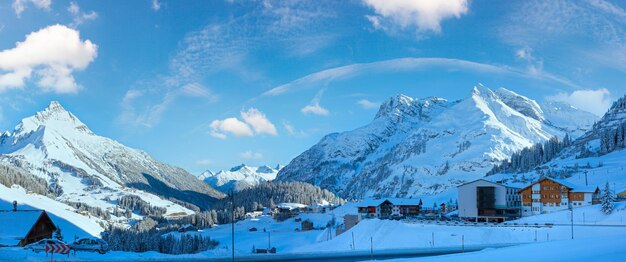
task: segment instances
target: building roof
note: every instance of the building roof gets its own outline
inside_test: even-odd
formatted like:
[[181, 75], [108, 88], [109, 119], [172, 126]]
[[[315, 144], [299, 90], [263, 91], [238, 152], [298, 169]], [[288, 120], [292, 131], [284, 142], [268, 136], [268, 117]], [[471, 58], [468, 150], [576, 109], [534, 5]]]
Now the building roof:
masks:
[[16, 211], [0, 211], [0, 225], [2, 225], [2, 230], [0, 230], [0, 246], [16, 246], [25, 237], [26, 237], [35, 224], [44, 213], [46, 212], [41, 210], [20, 210]]
[[276, 205], [277, 208], [282, 209], [294, 210], [295, 209], [306, 208], [307, 206], [303, 204], [297, 203], [278, 203], [280, 204]]
[[417, 206], [420, 202], [420, 198], [381, 198], [379, 199], [367, 199], [356, 204], [358, 205], [355, 206], [360, 207], [377, 206], [381, 204], [386, 201], [388, 201], [395, 205], [413, 205]]
[[480, 178], [482, 179], [473, 180], [473, 181], [466, 182], [457, 186], [457, 188], [460, 187], [473, 183], [480, 181], [482, 181], [487, 182], [492, 184], [501, 186], [509, 188], [520, 189], [519, 187], [509, 185], [492, 181], [489, 180], [484, 178]]
[[591, 193], [595, 192], [598, 188], [597, 186], [589, 186], [574, 184], [570, 182], [564, 180], [547, 177], [543, 177], [543, 178], [522, 188], [522, 190], [532, 186], [533, 185], [547, 179], [567, 187], [569, 188], [571, 192], [578, 192]]

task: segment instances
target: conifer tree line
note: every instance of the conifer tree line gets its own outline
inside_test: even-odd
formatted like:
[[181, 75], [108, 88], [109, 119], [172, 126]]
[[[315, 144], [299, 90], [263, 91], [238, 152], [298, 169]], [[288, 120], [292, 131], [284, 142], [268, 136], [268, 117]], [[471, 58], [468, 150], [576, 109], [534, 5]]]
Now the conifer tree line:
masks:
[[55, 198], [57, 196], [58, 190], [55, 190], [54, 186], [49, 186], [48, 182], [44, 179], [22, 171], [7, 165], [0, 165], [0, 184], [9, 187], [16, 185], [20, 186], [28, 191], [51, 198]]
[[606, 154], [612, 152], [616, 150], [625, 148], [626, 132], [626, 121], [617, 125], [617, 127], [611, 128], [606, 128], [601, 130], [600, 135], [600, 154]]
[[64, 203], [75, 208], [80, 212], [82, 211], [86, 211], [89, 215], [93, 216], [98, 217], [104, 220], [110, 220], [111, 218], [111, 214], [103, 209], [99, 207], [94, 207], [80, 202], [62, 201]]
[[[267, 182], [254, 187], [242, 190], [235, 194], [235, 206], [234, 217], [236, 221], [240, 220], [245, 218], [245, 213], [255, 211], [261, 211], [264, 207], [275, 208], [278, 203], [299, 203], [307, 205], [311, 205], [315, 201], [325, 200], [334, 204], [341, 204], [346, 201], [334, 195], [332, 192], [304, 182]], [[216, 202], [211, 210], [199, 212], [183, 218], [178, 221], [179, 224], [191, 224], [197, 227], [202, 228], [218, 224], [224, 224], [231, 223], [231, 199], [227, 197]]]
[[567, 135], [560, 141], [556, 136], [543, 143], [538, 143], [530, 147], [525, 148], [518, 152], [512, 154], [509, 160], [503, 161], [501, 164], [494, 166], [495, 167], [486, 174], [490, 175], [498, 173], [521, 173], [530, 171], [537, 167], [550, 161], [560, 153], [565, 148], [572, 144], [571, 138]]
[[131, 210], [137, 212], [142, 215], [146, 216], [149, 215], [156, 216], [160, 216], [164, 215], [167, 211], [167, 209], [163, 207], [153, 206], [147, 202], [143, 200], [138, 196], [134, 195], [124, 195], [118, 199], [118, 206], [127, 210]]
[[168, 234], [164, 235], [164, 231], [155, 229], [146, 230], [128, 229], [114, 227], [109, 229], [103, 238], [108, 244], [110, 249], [123, 251], [138, 252], [155, 251], [168, 254], [190, 254], [204, 251], [215, 248], [219, 243], [209, 237], [198, 234], [182, 234], [178, 235]]

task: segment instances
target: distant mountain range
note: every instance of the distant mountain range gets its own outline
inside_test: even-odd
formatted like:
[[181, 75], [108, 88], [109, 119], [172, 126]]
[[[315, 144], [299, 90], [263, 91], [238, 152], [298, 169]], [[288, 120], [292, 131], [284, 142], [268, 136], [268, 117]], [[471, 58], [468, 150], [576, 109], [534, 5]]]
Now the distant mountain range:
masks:
[[57, 102], [53, 101], [46, 109], [22, 120], [12, 132], [5, 132], [0, 137], [0, 164], [11, 166], [45, 180], [55, 189], [59, 200], [75, 201], [98, 207], [113, 207], [115, 199], [122, 195], [131, 194], [139, 195], [155, 205], [170, 206], [178, 206], [168, 201], [156, 201], [155, 199], [175, 199], [206, 208], [213, 202], [224, 195], [207, 184], [197, 182], [197, 178], [183, 169], [159, 162], [143, 151], [127, 147], [111, 139], [96, 135], [73, 114], [67, 111]]
[[556, 136], [561, 138], [568, 134], [572, 137], [579, 136], [591, 128], [598, 117], [592, 114], [561, 103], [540, 103], [504, 88], [493, 90], [478, 84], [464, 100], [452, 101], [437, 97], [419, 99], [401, 95], [391, 98], [382, 104], [375, 118], [370, 124], [352, 131], [328, 134], [318, 143], [294, 159], [278, 173], [277, 181], [304, 181], [328, 189], [343, 198], [354, 199], [376, 196], [408, 197], [422, 195], [430, 195], [451, 192], [458, 184], [483, 177], [495, 165], [506, 159], [513, 153]]
[[204, 172], [198, 176], [198, 179], [202, 180], [211, 186], [225, 193], [229, 192], [232, 188], [236, 192], [259, 185], [261, 183], [274, 180], [279, 171], [283, 166], [279, 165], [273, 168], [265, 165], [258, 167], [253, 167], [242, 164], [232, 168], [229, 170], [222, 170], [215, 173], [209, 170]]

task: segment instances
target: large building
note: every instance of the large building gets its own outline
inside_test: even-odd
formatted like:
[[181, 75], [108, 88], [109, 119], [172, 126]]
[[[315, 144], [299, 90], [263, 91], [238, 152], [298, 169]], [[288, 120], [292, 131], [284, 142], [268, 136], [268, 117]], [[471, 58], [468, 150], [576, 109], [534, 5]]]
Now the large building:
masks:
[[458, 186], [458, 213], [460, 218], [477, 221], [496, 221], [500, 222], [521, 217], [521, 199], [518, 192], [519, 188], [505, 185], [483, 179], [477, 180], [465, 183]]
[[599, 203], [599, 195], [600, 189], [596, 186], [586, 186], [574, 185], [568, 182], [545, 177], [519, 190], [522, 197], [522, 215], [527, 216], [534, 215], [567, 209], [571, 206], [572, 208]]
[[383, 219], [411, 217], [419, 215], [421, 209], [422, 203], [420, 199], [396, 198], [384, 198], [382, 199], [371, 199], [361, 202], [357, 205], [359, 217], [359, 221], [365, 218], [379, 218]]

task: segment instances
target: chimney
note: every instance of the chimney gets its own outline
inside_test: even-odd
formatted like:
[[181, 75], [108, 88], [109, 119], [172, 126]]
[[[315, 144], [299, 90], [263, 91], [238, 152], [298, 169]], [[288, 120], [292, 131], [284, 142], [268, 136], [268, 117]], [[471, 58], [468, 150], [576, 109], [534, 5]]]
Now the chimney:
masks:
[[13, 212], [17, 211], [17, 201], [13, 201]]

